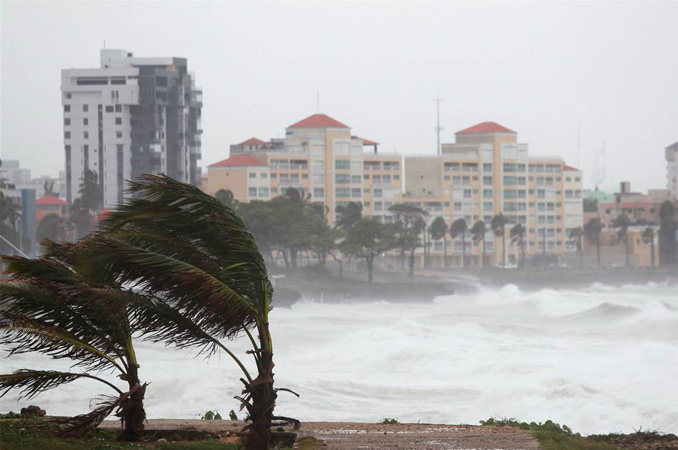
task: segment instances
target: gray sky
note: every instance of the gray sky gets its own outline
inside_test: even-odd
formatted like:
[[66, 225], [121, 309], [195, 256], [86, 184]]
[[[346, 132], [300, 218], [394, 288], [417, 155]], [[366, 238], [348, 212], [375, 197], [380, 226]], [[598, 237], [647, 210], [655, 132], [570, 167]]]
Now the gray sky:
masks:
[[[435, 152], [435, 96], [442, 96], [443, 142], [453, 142], [454, 132], [483, 121], [495, 121], [519, 132], [519, 141], [529, 143], [531, 154], [562, 155], [568, 163], [592, 169], [592, 152], [607, 144], [607, 180], [631, 180], [636, 189], [663, 188], [666, 184], [664, 148], [678, 140], [678, 2], [577, 3], [377, 3], [65, 2], [2, 2], [2, 157], [19, 159], [37, 175], [63, 170], [62, 113], [60, 103], [60, 68], [98, 66], [100, 47], [124, 48], [140, 56], [184, 56], [204, 91], [202, 167], [227, 157], [229, 145], [254, 136], [264, 139], [284, 136], [284, 127], [316, 112], [316, 90], [320, 91], [321, 111], [353, 127], [354, 134], [381, 142], [383, 150], [422, 155]], [[577, 122], [581, 121], [581, 160], [577, 160]]]

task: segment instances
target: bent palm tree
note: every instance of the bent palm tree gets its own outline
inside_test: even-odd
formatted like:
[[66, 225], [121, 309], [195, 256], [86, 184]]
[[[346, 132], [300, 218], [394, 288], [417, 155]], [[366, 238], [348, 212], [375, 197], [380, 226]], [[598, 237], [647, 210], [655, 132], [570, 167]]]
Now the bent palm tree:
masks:
[[[73, 368], [80, 368], [75, 372], [67, 372], [25, 369], [9, 374], [0, 375], [0, 389], [3, 396], [13, 389], [19, 389], [21, 397], [32, 398], [45, 391], [79, 379], [90, 379], [100, 381], [116, 391], [117, 396], [108, 396], [90, 413], [70, 418], [57, 420], [57, 433], [64, 436], [78, 436], [97, 427], [101, 421], [117, 408], [124, 426], [119, 436], [119, 440], [140, 441], [143, 433], [145, 416], [143, 401], [146, 385], [139, 382], [137, 361], [132, 340], [132, 332], [127, 311], [116, 299], [127, 294], [113, 287], [92, 282], [61, 259], [58, 255], [68, 253], [69, 247], [52, 243], [46, 255], [38, 259], [15, 257], [5, 258], [6, 272], [12, 276], [10, 282], [0, 283], [0, 344], [9, 350], [9, 355], [36, 352], [58, 359], [70, 359], [75, 361]], [[101, 377], [100, 371], [111, 370], [118, 372], [119, 378], [127, 382], [127, 389], [123, 390]]]
[[600, 269], [601, 265], [600, 246], [601, 242], [600, 241], [601, 233], [604, 226], [603, 222], [598, 218], [591, 218], [584, 226], [584, 233], [587, 237], [588, 240], [593, 242], [596, 244], [597, 262], [597, 268]]
[[501, 211], [499, 214], [494, 216], [491, 222], [491, 227], [494, 233], [495, 237], [501, 237], [502, 241], [502, 269], [505, 269], [506, 260], [505, 227], [507, 222]]
[[[76, 263], [92, 276], [99, 275], [123, 285], [133, 285], [138, 294], [130, 306], [134, 309], [135, 325], [148, 340], [169, 343], [181, 348], [196, 348], [210, 356], [219, 349], [227, 353], [243, 371], [243, 397], [237, 397], [250, 414], [251, 422], [247, 427], [246, 449], [264, 450], [270, 442], [272, 420], [280, 418], [273, 415], [278, 389], [274, 389], [273, 341], [269, 329], [269, 315], [273, 291], [262, 256], [257, 249], [253, 236], [233, 210], [193, 186], [179, 182], [163, 175], [144, 175], [139, 182], [130, 183], [131, 200], [110, 214], [97, 234], [77, 244], [79, 250]], [[248, 353], [253, 356], [257, 371], [256, 376], [251, 375], [241, 360], [221, 342], [225, 339], [234, 339], [242, 334], [247, 335], [252, 347]], [[254, 338], [251, 328], [255, 330], [258, 342]]]
[[525, 240], [526, 228], [522, 224], [518, 223], [510, 229], [510, 233], [511, 241], [512, 245], [516, 245], [520, 248], [521, 254], [521, 268], [524, 268], [525, 264]]
[[653, 227], [647, 227], [642, 234], [642, 239], [645, 244], [650, 244], [651, 248], [651, 267], [654, 268], [655, 266], [655, 233]]
[[450, 234], [452, 239], [456, 239], [457, 237], [461, 236], [462, 240], [462, 268], [465, 268], [466, 264], [466, 252], [465, 239], [467, 228], [467, 224], [464, 218], [460, 218], [453, 222], [450, 228]]
[[613, 222], [613, 227], [617, 229], [617, 237], [619, 241], [623, 240], [625, 247], [625, 265], [628, 269], [629, 265], [629, 248], [628, 231], [630, 224], [630, 220], [626, 214], [620, 214]]

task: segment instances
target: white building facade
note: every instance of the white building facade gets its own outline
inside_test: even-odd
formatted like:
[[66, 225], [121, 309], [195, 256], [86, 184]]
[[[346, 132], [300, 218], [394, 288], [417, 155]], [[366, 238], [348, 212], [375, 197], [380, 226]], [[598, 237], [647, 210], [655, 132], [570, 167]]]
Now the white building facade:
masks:
[[672, 145], [666, 148], [667, 172], [667, 188], [670, 192], [671, 196], [674, 200], [678, 199], [678, 141]]
[[187, 59], [170, 57], [156, 58], [138, 58], [124, 50], [103, 49], [100, 56], [100, 69], [62, 69], [62, 100], [64, 115], [64, 139], [66, 162], [66, 198], [69, 203], [77, 196], [80, 182], [84, 172], [89, 169], [95, 172], [102, 187], [104, 209], [123, 201], [124, 180], [133, 180], [146, 173], [164, 173], [181, 181], [199, 185], [201, 179], [198, 164], [201, 154], [200, 136], [202, 132], [200, 122], [203, 93], [194, 86], [194, 79], [187, 71]]

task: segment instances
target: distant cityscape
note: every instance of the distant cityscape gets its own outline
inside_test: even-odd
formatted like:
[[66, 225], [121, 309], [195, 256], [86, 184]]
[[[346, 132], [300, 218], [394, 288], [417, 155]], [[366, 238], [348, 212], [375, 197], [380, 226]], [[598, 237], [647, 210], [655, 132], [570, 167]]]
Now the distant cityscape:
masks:
[[[581, 267], [656, 266], [675, 262], [678, 232], [669, 237], [659, 232], [669, 203], [675, 209], [678, 199], [678, 142], [666, 147], [666, 188], [634, 193], [630, 181], [603, 181], [591, 191], [583, 190], [585, 173], [561, 158], [535, 155], [514, 131], [490, 120], [455, 132], [455, 142], [441, 143], [437, 155], [413, 156], [381, 151], [377, 136], [355, 136], [347, 124], [324, 114], [314, 114], [286, 127], [284, 139], [260, 139], [253, 137], [230, 146], [230, 154], [200, 170], [202, 93], [184, 57], [137, 57], [125, 50], [103, 49], [98, 69], [63, 69], [61, 85], [63, 112], [64, 168], [57, 177], [32, 177], [28, 161], [4, 160], [0, 169], [0, 190], [3, 200], [0, 247], [3, 253], [38, 254], [40, 238], [51, 235], [39, 230], [46, 217], [57, 216], [65, 225], [59, 236], [73, 240], [82, 234], [85, 227], [70, 219], [75, 208], [82, 208], [83, 183], [89, 173], [96, 188], [96, 200], [84, 209], [95, 221], [125, 198], [124, 180], [133, 180], [145, 173], [164, 173], [177, 180], [199, 186], [210, 195], [228, 191], [235, 202], [269, 201], [292, 188], [324, 211], [329, 226], [335, 224], [339, 211], [352, 203], [360, 205], [362, 216], [389, 225], [400, 219], [393, 209], [396, 204], [417, 207], [426, 212], [427, 231], [438, 217], [448, 225], [463, 218], [469, 229], [479, 221], [489, 225], [498, 214], [505, 218], [505, 238], [510, 228], [521, 224], [525, 233], [520, 245], [499, 246], [498, 237], [489, 227], [482, 242], [462, 236], [429, 239], [415, 253], [413, 264], [419, 269], [498, 267], [533, 266], [569, 268]], [[602, 227], [595, 243], [583, 230], [598, 219]], [[381, 268], [394, 267], [395, 250], [379, 257]], [[628, 218], [624, 244], [617, 230], [620, 216]]]

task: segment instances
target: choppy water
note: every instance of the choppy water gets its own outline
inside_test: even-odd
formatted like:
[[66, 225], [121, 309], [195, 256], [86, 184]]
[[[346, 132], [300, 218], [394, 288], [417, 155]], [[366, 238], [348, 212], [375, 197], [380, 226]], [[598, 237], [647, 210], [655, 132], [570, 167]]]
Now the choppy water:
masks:
[[[303, 394], [300, 399], [281, 392], [277, 412], [309, 421], [376, 421], [388, 416], [412, 422], [473, 423], [491, 416], [508, 416], [530, 421], [556, 420], [584, 433], [627, 431], [640, 427], [678, 433], [678, 289], [663, 285], [612, 287], [598, 286], [583, 290], [522, 293], [513, 285], [500, 290], [483, 289], [478, 294], [440, 297], [431, 304], [391, 304], [384, 300], [359, 304], [298, 303], [291, 309], [276, 308], [272, 315], [272, 332], [276, 348], [276, 383]], [[146, 397], [149, 418], [187, 418], [215, 408], [224, 413], [239, 406], [232, 398], [240, 389], [236, 367], [225, 355], [207, 362], [169, 348], [138, 344], [142, 377], [152, 382]], [[51, 391], [32, 401], [54, 415], [87, 411], [88, 399], [104, 390], [94, 381], [83, 381]], [[22, 367], [57, 367], [53, 362], [40, 357], [23, 356], [2, 360], [2, 372]], [[21, 407], [10, 394], [0, 401], [0, 412]]]

